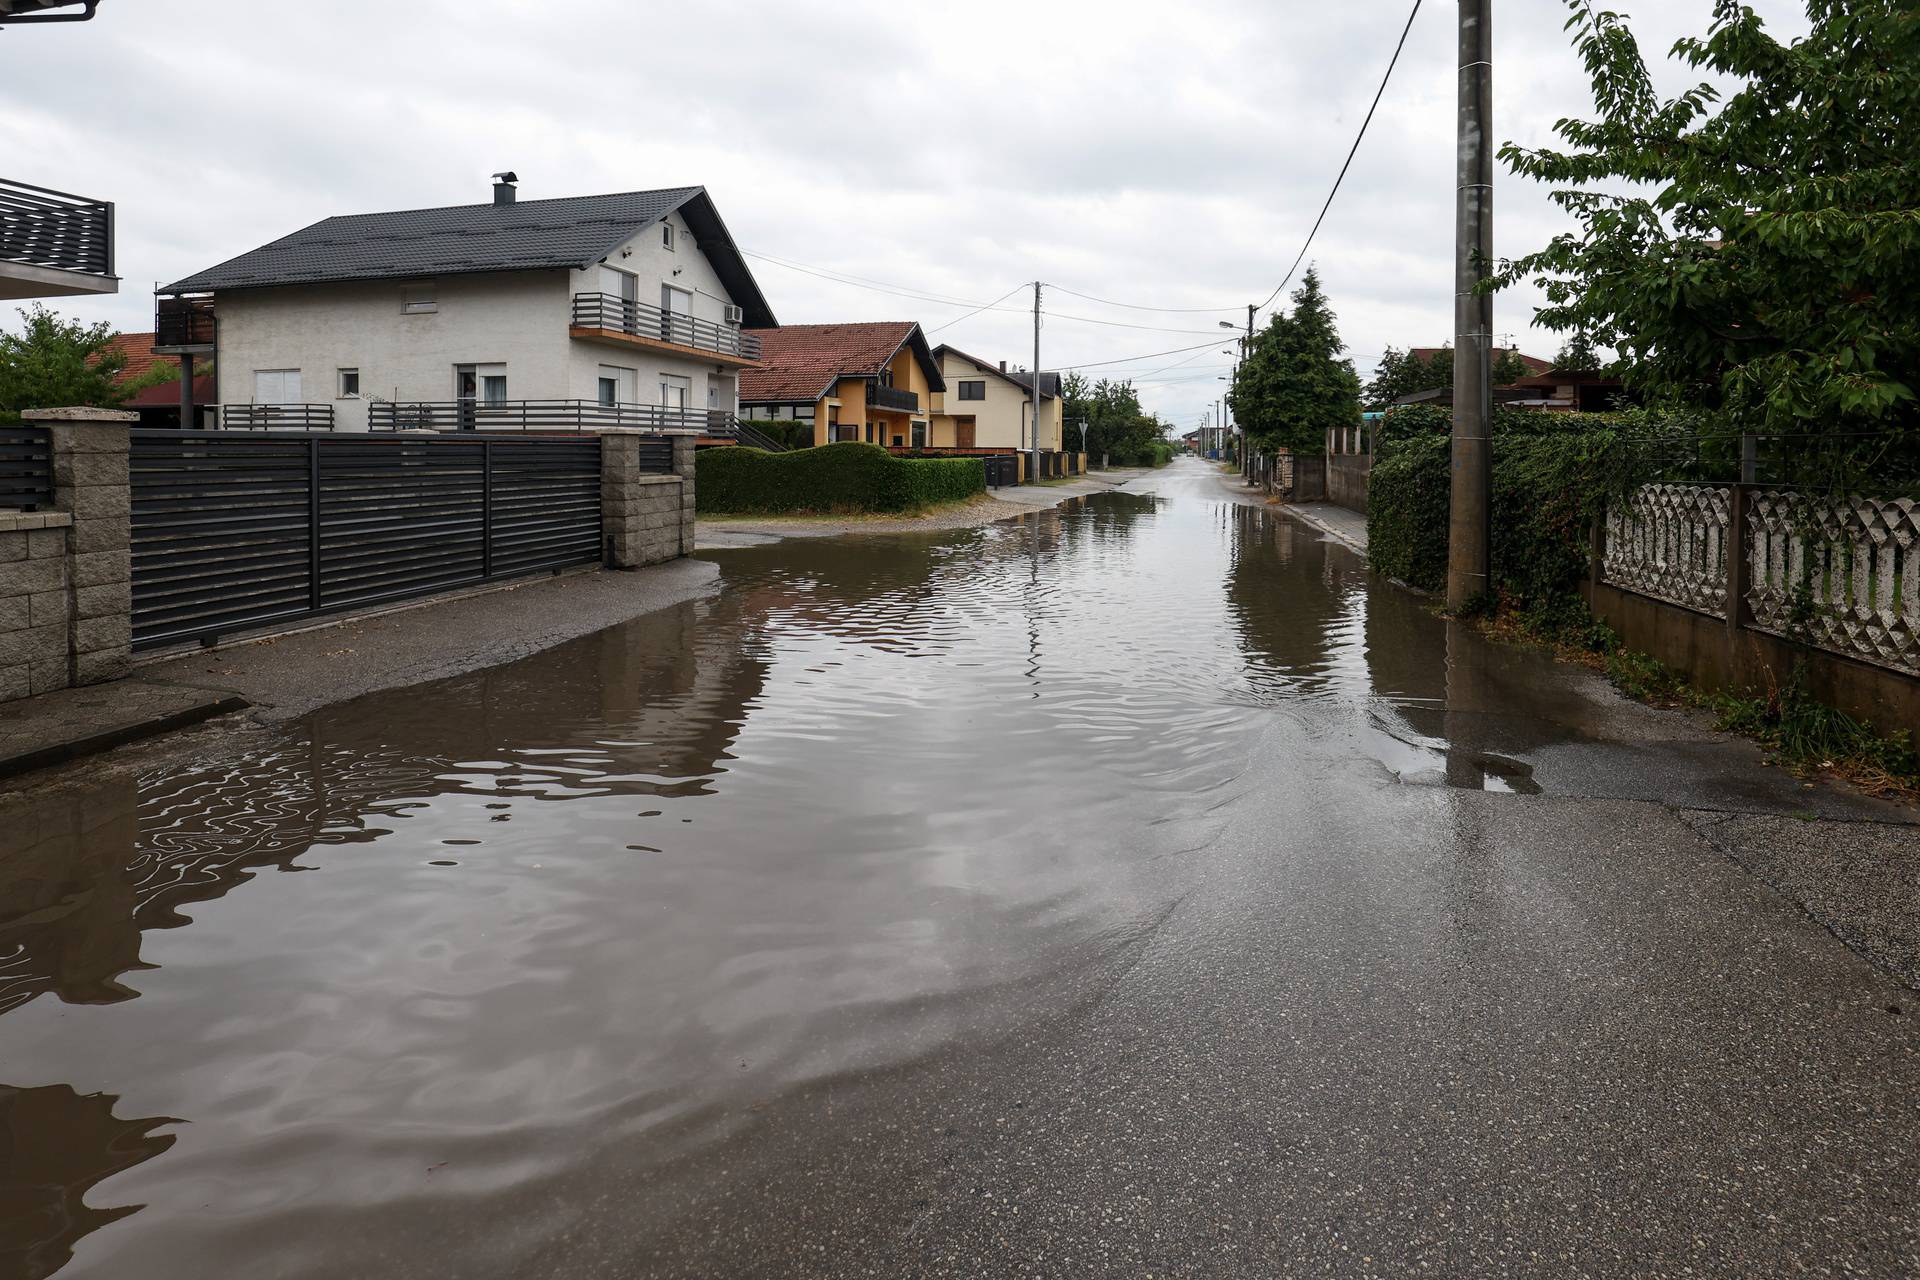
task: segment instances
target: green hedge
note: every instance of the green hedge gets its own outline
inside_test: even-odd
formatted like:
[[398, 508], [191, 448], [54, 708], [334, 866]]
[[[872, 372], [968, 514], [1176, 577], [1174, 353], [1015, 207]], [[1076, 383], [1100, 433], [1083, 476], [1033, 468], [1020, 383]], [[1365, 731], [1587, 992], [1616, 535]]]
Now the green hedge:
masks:
[[[1535, 629], [1552, 632], [1582, 619], [1578, 590], [1587, 568], [1591, 530], [1610, 496], [1671, 473], [1671, 456], [1642, 419], [1627, 425], [1600, 419], [1513, 411], [1496, 418], [1491, 502], [1492, 568], [1496, 589]], [[1438, 591], [1445, 586], [1450, 478], [1450, 440], [1430, 430], [1417, 430], [1383, 441], [1371, 472], [1368, 501], [1369, 560], [1376, 569], [1422, 589]]]
[[985, 491], [985, 468], [978, 458], [900, 459], [877, 446], [856, 442], [842, 442], [786, 453], [769, 453], [737, 445], [701, 451], [696, 456], [697, 509], [702, 512], [757, 513], [893, 512], [968, 498]]

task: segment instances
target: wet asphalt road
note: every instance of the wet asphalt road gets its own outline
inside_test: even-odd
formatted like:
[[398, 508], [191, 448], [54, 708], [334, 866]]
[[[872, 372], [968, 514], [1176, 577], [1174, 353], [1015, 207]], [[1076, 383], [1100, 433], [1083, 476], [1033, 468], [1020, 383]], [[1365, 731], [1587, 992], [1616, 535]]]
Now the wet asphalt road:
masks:
[[1119, 494], [990, 530], [719, 551], [720, 593], [505, 668], [317, 713], [242, 758], [165, 765], [89, 793], [10, 801], [0, 982], [0, 1116], [12, 1159], [0, 1182], [0, 1276], [1655, 1276], [1920, 1275], [1920, 1003], [1909, 986], [1920, 835], [1907, 814], [1761, 768], [1752, 747], [1611, 696], [1590, 675], [1454, 631], [1314, 535], [1224, 493], [1208, 468], [1186, 461]]

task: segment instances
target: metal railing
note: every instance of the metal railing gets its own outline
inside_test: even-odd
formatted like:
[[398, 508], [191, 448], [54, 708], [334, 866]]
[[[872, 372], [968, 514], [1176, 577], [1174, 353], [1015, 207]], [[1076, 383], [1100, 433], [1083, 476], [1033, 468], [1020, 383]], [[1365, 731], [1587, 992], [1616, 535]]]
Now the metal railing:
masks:
[[915, 412], [919, 411], [919, 398], [916, 392], [883, 385], [877, 382], [869, 383], [866, 399], [869, 405], [879, 408]]
[[769, 452], [788, 452], [788, 445], [745, 422], [739, 422], [734, 437], [739, 444]]
[[227, 404], [219, 407], [221, 429], [236, 430], [329, 431], [334, 428], [334, 407], [330, 404]]
[[423, 402], [376, 402], [370, 405], [369, 428], [377, 432], [404, 431], [547, 431], [590, 432], [610, 429], [663, 430], [695, 430], [706, 436], [732, 438], [739, 433], [737, 417], [731, 412], [628, 403], [607, 404], [582, 400], [536, 400], [489, 402], [474, 400]]
[[0, 180], [0, 260], [31, 266], [104, 276], [114, 275], [113, 204], [18, 182]]
[[606, 293], [584, 293], [573, 296], [572, 327], [602, 330], [686, 346], [740, 358], [759, 359], [762, 348], [758, 336], [743, 333], [738, 327], [700, 319], [684, 313], [667, 311]]
[[31, 510], [51, 506], [53, 499], [53, 474], [50, 430], [42, 427], [17, 425], [0, 425], [0, 509]]
[[156, 300], [154, 345], [158, 348], [213, 345], [216, 340], [214, 301], [211, 297], [163, 297]]

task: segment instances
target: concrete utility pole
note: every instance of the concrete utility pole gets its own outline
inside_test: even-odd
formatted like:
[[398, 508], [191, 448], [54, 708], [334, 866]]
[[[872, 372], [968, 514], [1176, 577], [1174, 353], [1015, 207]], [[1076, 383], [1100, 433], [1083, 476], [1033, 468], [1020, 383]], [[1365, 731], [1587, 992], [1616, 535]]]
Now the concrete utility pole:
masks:
[[1492, 150], [1489, 139], [1492, 109], [1491, 60], [1491, 0], [1459, 0], [1455, 340], [1447, 604], [1456, 609], [1490, 590], [1491, 358], [1492, 299], [1476, 290], [1492, 265]]
[[1040, 341], [1041, 317], [1041, 282], [1035, 281], [1034, 286], [1034, 348], [1031, 391], [1032, 413], [1031, 453], [1029, 463], [1029, 481], [1037, 480], [1040, 474], [1039, 417], [1041, 406]]

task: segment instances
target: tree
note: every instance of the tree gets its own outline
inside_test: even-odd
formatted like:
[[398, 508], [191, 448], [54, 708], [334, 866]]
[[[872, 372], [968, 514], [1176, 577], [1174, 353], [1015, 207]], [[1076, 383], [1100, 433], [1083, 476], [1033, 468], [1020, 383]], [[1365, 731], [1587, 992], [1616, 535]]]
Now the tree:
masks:
[[1142, 411], [1136, 391], [1129, 382], [1103, 379], [1094, 383], [1078, 372], [1068, 372], [1061, 381], [1066, 419], [1070, 422], [1087, 422], [1087, 452], [1091, 458], [1109, 457], [1117, 465], [1150, 465], [1157, 460], [1155, 443], [1164, 439], [1164, 425]]
[[1296, 452], [1317, 453], [1323, 449], [1329, 428], [1352, 426], [1360, 415], [1360, 381], [1346, 358], [1334, 316], [1322, 289], [1317, 270], [1310, 267], [1292, 298], [1291, 314], [1276, 311], [1265, 328], [1255, 335], [1237, 373], [1228, 399], [1254, 447], [1269, 451], [1284, 447]]
[[1674, 56], [1737, 82], [1726, 99], [1704, 82], [1668, 99], [1658, 95], [1626, 20], [1588, 0], [1568, 0], [1575, 43], [1588, 69], [1597, 118], [1563, 121], [1555, 128], [1566, 149], [1502, 148], [1501, 156], [1516, 174], [1559, 187], [1553, 197], [1579, 224], [1536, 252], [1501, 266], [1496, 287], [1534, 279], [1547, 293], [1540, 322], [1618, 351], [1622, 377], [1652, 404], [1680, 403], [1725, 413], [1741, 428], [1809, 442], [1775, 451], [1782, 457], [1822, 455], [1833, 480], [1893, 448], [1912, 463], [1920, 428], [1915, 392], [1920, 366], [1920, 165], [1914, 164], [1914, 139], [1920, 136], [1920, 15], [1909, 0], [1806, 0], [1809, 36], [1783, 45], [1737, 0], [1717, 0], [1708, 35], [1679, 41]]
[[133, 390], [115, 384], [126, 365], [125, 355], [111, 346], [113, 331], [105, 322], [90, 326], [66, 320], [38, 303], [19, 312], [25, 322], [19, 334], [0, 333], [0, 412], [16, 413], [24, 409], [85, 405], [110, 408], [125, 401]]
[[1604, 363], [1593, 343], [1584, 333], [1576, 331], [1561, 346], [1555, 358], [1555, 367], [1562, 370], [1591, 371], [1601, 369]]

